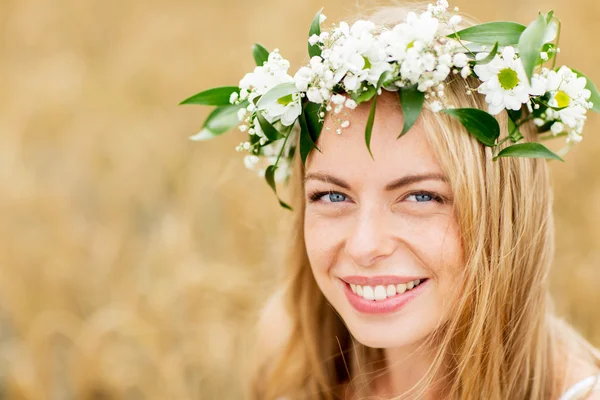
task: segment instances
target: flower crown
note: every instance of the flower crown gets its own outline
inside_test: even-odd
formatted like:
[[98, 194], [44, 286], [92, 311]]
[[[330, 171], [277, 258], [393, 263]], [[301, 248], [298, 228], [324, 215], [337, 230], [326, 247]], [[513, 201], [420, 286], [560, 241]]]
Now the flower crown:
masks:
[[[291, 64], [275, 50], [269, 53], [261, 44], [254, 44], [253, 53], [257, 68], [243, 77], [238, 86], [213, 88], [191, 97], [181, 103], [218, 106], [207, 118], [201, 131], [190, 139], [201, 140], [213, 138], [237, 126], [249, 137], [237, 147], [237, 151], [249, 153], [244, 158], [245, 165], [263, 175], [276, 194], [276, 182], [287, 181], [293, 156], [298, 151], [304, 163], [319, 138], [326, 113], [332, 113], [337, 126], [333, 128], [339, 135], [349, 124], [342, 111], [371, 100], [371, 107], [365, 130], [365, 141], [369, 152], [378, 95], [384, 90], [397, 92], [404, 117], [403, 135], [413, 126], [425, 105], [435, 112], [442, 112], [456, 119], [481, 143], [493, 149], [493, 159], [510, 156], [563, 160], [539, 142], [517, 143], [523, 139], [518, 127], [532, 120], [543, 139], [565, 136], [567, 144], [560, 154], [582, 139], [582, 132], [588, 109], [600, 112], [600, 95], [594, 84], [581, 73], [565, 66], [556, 68], [561, 23], [552, 12], [541, 14], [528, 27], [512, 22], [490, 22], [456, 31], [461, 19], [456, 8], [449, 12], [447, 0], [439, 0], [422, 14], [408, 13], [403, 22], [390, 28], [379, 26], [369, 21], [359, 20], [351, 26], [342, 21], [330, 31], [321, 31], [321, 25], [326, 17], [319, 11], [312, 22], [308, 40], [309, 64], [299, 69], [293, 77], [287, 73]], [[488, 111], [472, 108], [455, 108], [443, 93], [448, 80], [463, 79], [467, 96], [476, 91], [484, 95]], [[500, 127], [494, 115], [507, 110], [509, 122], [507, 135], [500, 139]], [[468, 77], [476, 77], [477, 87], [469, 87]], [[278, 200], [283, 207], [290, 208], [283, 201]], [[512, 144], [500, 148], [508, 140]]]

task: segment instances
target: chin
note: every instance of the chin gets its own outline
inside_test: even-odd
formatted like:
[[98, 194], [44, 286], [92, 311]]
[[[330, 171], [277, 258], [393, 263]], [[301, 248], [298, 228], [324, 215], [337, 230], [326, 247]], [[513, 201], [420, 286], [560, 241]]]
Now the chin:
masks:
[[359, 343], [372, 348], [389, 348], [412, 347], [421, 343], [435, 330], [436, 324], [430, 324], [429, 321], [417, 320], [416, 321], [412, 318], [401, 316], [389, 316], [376, 321], [373, 320], [367, 321], [351, 316], [344, 318], [344, 314], [341, 314], [351, 334]]

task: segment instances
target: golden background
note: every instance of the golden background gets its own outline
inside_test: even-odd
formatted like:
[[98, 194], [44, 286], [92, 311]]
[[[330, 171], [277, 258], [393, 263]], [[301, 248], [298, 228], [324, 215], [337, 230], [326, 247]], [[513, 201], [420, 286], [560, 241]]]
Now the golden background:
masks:
[[[193, 143], [187, 138], [199, 130], [210, 109], [176, 104], [190, 95], [210, 87], [234, 84], [254, 66], [250, 48], [255, 40], [270, 49], [277, 47], [292, 63], [292, 75], [306, 60], [307, 30], [316, 11], [323, 6], [330, 23], [390, 2], [326, 0], [220, 0], [0, 0], [0, 399], [241, 399], [246, 355], [254, 343], [250, 331], [261, 304], [275, 288], [289, 213], [279, 208], [268, 187], [242, 166], [242, 156], [233, 150], [244, 136], [234, 132], [209, 142]], [[556, 198], [557, 258], [552, 281], [558, 309], [596, 344], [600, 344], [600, 176], [600, 116], [592, 114], [582, 144], [571, 151], [565, 164], [552, 163]], [[559, 62], [578, 68], [600, 84], [599, 0], [542, 1], [504, 0], [459, 0], [452, 3], [481, 21], [512, 20], [528, 24], [538, 12], [553, 9], [564, 24]]]

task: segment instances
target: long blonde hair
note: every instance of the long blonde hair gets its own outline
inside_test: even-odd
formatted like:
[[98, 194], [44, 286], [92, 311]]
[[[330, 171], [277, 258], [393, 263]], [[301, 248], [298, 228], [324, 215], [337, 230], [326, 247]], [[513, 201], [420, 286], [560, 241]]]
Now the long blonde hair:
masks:
[[[437, 356], [428, 373], [411, 392], [412, 396], [422, 393], [442, 368], [450, 373], [445, 377], [450, 398], [521, 399], [548, 399], [558, 397], [564, 386], [567, 371], [558, 367], [569, 351], [600, 365], [600, 354], [564, 322], [554, 315], [548, 293], [548, 275], [554, 252], [554, 231], [552, 211], [552, 193], [546, 161], [526, 158], [502, 158], [494, 162], [490, 151], [467, 133], [461, 125], [444, 115], [424, 110], [421, 117], [429, 143], [453, 189], [455, 210], [461, 234], [465, 263], [463, 272], [464, 283], [450, 320], [430, 341], [436, 345]], [[370, 382], [386, 368], [382, 350], [369, 348], [353, 340], [343, 322], [326, 300], [314, 280], [308, 260], [303, 236], [304, 204], [302, 181], [304, 173], [302, 164], [297, 160], [292, 180], [296, 217], [285, 285], [285, 306], [293, 323], [285, 347], [273, 358], [258, 366], [253, 387], [253, 397], [273, 400], [279, 397], [325, 399], [341, 398], [344, 387], [351, 383], [355, 395], [367, 396], [370, 392]], [[466, 95], [463, 79], [448, 82], [446, 94], [454, 105], [486, 109], [487, 105], [480, 95]], [[395, 7], [380, 12], [370, 19], [383, 24], [395, 24], [407, 9]], [[522, 127], [526, 141], [537, 141], [537, 135], [531, 127]], [[503, 113], [497, 117], [503, 132], [507, 132], [507, 115]]]

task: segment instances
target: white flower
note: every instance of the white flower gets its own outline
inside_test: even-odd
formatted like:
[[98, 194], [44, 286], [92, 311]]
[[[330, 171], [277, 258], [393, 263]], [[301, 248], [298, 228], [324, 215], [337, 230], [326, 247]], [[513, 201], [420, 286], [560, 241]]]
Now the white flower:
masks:
[[311, 68], [307, 67], [301, 67], [294, 76], [294, 80], [296, 84], [297, 89], [301, 91], [307, 91], [309, 84], [315, 79], [315, 74]]
[[313, 46], [320, 42], [320, 36], [314, 34], [308, 39], [310, 45]]
[[436, 100], [436, 101], [431, 102], [429, 106], [432, 111], [436, 113], [442, 110], [443, 110], [443, 105], [440, 101]]
[[324, 99], [319, 89], [315, 87], [310, 87], [312, 88], [309, 88], [306, 94], [309, 100], [310, 101], [314, 103], [323, 103]]
[[486, 95], [485, 99], [489, 106], [488, 110], [490, 114], [495, 115], [499, 113], [504, 109], [519, 110], [523, 104], [529, 102], [529, 87], [524, 69], [521, 60], [515, 57], [515, 51], [513, 47], [508, 46], [503, 49], [502, 55], [496, 55], [492, 61], [483, 65], [476, 65], [473, 69], [483, 83], [477, 88], [478, 92]]
[[237, 118], [238, 116], [239, 121], [244, 121], [246, 117], [247, 113], [247, 110], [245, 108], [241, 108], [237, 113]]
[[467, 65], [462, 68], [460, 73], [462, 78], [465, 79], [470, 75], [471, 75], [471, 69], [469, 65]]
[[239, 94], [236, 92], [232, 92], [234, 93], [231, 93], [229, 101], [231, 104], [235, 104], [236, 102], [239, 98]]
[[466, 66], [468, 62], [468, 58], [466, 54], [464, 53], [458, 53], [454, 55], [452, 62], [456, 67], [461, 68], [465, 67]]
[[547, 82], [546, 89], [551, 95], [549, 105], [555, 107], [563, 109], [556, 111], [562, 122], [573, 128], [577, 125], [579, 121], [585, 120], [588, 107], [588, 100], [592, 93], [585, 87], [587, 83], [585, 77], [580, 77], [567, 67], [563, 66], [557, 71], [549, 71], [547, 77]]
[[560, 122], [556, 122], [551, 126], [551, 130], [554, 135], [558, 134], [564, 131], [564, 125]]
[[353, 110], [354, 109], [357, 107], [357, 103], [353, 100], [354, 99], [348, 98], [345, 103], [345, 107], [346, 107]]
[[547, 52], [541, 52], [540, 54], [540, 58], [545, 61], [546, 61], [550, 58], [549, 57]]
[[458, 15], [454, 15], [449, 19], [448, 24], [450, 27], [454, 27], [459, 24], [462, 20], [462, 17]]
[[346, 97], [340, 94], [335, 94], [331, 96], [331, 102], [336, 105], [342, 105], [346, 101]]

